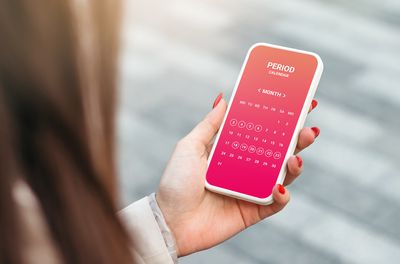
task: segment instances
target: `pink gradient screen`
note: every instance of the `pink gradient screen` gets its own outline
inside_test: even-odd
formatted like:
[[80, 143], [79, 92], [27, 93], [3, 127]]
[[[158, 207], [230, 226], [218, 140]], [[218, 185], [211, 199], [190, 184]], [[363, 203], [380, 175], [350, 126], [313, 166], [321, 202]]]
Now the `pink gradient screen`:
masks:
[[272, 189], [276, 183], [302, 110], [318, 65], [317, 59], [311, 55], [265, 46], [256, 46], [250, 53], [233, 100], [232, 104], [213, 154], [211, 158], [206, 177], [209, 184], [219, 187], [259, 198], [266, 198], [272, 193]]

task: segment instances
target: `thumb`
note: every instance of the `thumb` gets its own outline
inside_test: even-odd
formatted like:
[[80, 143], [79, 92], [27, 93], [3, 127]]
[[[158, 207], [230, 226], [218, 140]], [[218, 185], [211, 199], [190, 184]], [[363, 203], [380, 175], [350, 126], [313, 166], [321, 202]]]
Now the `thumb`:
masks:
[[210, 143], [214, 136], [218, 131], [223, 121], [227, 108], [227, 104], [225, 100], [221, 99], [217, 106], [210, 112], [206, 116], [187, 136], [190, 139], [199, 141], [205, 145], [207, 145]]

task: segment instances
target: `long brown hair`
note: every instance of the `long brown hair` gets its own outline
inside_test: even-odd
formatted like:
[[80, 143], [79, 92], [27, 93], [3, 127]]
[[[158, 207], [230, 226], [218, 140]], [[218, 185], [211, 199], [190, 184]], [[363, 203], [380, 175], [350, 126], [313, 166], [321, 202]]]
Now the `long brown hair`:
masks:
[[54, 242], [61, 254], [64, 263], [130, 263], [129, 239], [116, 215], [117, 198], [114, 156], [114, 116], [116, 95], [115, 90], [116, 83], [120, 4], [118, 0], [0, 0], [0, 263], [23, 263], [19, 217], [12, 192], [15, 182], [22, 179], [31, 187], [39, 202]]

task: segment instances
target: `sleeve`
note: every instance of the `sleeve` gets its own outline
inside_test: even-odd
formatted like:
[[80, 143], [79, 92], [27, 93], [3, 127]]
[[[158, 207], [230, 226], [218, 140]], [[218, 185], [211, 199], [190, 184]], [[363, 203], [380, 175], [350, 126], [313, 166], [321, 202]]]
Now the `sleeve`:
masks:
[[173, 237], [156, 202], [154, 193], [151, 195], [133, 203], [119, 212], [119, 214], [124, 224], [132, 239], [134, 246], [133, 251], [133, 255], [135, 259], [135, 263], [146, 264], [170, 264], [177, 263], [175, 244]]

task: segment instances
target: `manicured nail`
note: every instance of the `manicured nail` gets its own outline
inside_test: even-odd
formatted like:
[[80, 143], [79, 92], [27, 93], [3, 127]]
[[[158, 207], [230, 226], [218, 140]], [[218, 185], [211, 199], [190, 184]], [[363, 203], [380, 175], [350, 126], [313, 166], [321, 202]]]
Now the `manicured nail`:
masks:
[[221, 100], [223, 96], [223, 93], [220, 93], [215, 100], [213, 104], [213, 108], [212, 106], [213, 109], [218, 105]]
[[286, 190], [284, 186], [280, 184], [278, 184], [278, 190], [282, 195], [285, 194]]
[[317, 107], [318, 103], [318, 100], [317, 102], [314, 98], [312, 101], [312, 109], [315, 109]]
[[303, 164], [302, 158], [300, 156], [296, 156], [296, 158], [298, 162], [298, 167], [301, 168]]
[[320, 129], [317, 127], [313, 127], [310, 129], [312, 129], [315, 135], [315, 139], [316, 138], [318, 137], [320, 133]]

